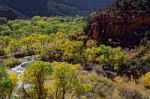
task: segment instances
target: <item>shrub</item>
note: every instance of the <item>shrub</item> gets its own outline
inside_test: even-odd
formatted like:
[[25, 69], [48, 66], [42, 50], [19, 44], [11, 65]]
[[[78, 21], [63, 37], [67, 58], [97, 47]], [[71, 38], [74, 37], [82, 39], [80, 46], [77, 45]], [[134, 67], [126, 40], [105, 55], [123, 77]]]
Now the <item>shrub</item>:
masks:
[[150, 89], [150, 72], [147, 73], [141, 77], [141, 82], [143, 83], [145, 87], [149, 87]]
[[142, 86], [137, 84], [133, 81], [128, 82], [122, 78], [118, 78], [123, 80], [116, 81], [119, 79], [117, 78], [114, 83], [112, 80], [111, 80], [105, 77], [101, 76], [97, 76], [95, 80], [93, 80], [94, 87], [92, 91], [90, 93], [86, 94], [88, 98], [89, 99], [149, 99], [149, 92]]
[[9, 57], [11, 58], [4, 59], [2, 63], [3, 63], [4, 66], [11, 68], [15, 66], [16, 65], [20, 64], [21, 63], [14, 58], [15, 57]]

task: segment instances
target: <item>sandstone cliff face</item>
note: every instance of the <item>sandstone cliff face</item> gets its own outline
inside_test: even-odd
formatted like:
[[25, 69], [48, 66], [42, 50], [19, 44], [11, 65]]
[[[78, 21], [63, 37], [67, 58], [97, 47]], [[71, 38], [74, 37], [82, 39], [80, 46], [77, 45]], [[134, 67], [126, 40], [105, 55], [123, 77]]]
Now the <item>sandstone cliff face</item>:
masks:
[[119, 41], [120, 44], [125, 45], [130, 45], [132, 46], [140, 42], [141, 37], [139, 36], [144, 35], [145, 31], [150, 31], [150, 13], [146, 13], [140, 14], [135, 13], [135, 8], [133, 11], [131, 6], [128, 7], [124, 9], [122, 7], [121, 9], [116, 7], [112, 7], [111, 9], [100, 11], [93, 13], [90, 18], [89, 24], [85, 30], [85, 34], [86, 32], [89, 36], [90, 37], [96, 40], [103, 41], [101, 42], [105, 42], [109, 39], [111, 39], [114, 41]]

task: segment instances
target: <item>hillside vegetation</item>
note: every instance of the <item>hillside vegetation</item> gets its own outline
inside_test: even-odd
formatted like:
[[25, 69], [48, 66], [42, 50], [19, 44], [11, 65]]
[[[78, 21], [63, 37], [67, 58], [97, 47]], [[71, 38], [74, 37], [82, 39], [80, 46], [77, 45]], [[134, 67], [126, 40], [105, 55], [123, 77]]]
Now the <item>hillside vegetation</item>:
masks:
[[[30, 98], [33, 99], [45, 99], [50, 97], [50, 99], [68, 99], [69, 96], [72, 99], [93, 99], [102, 98], [107, 99], [111, 98], [118, 99], [126, 98], [133, 99], [149, 99], [149, 93], [150, 82], [149, 78], [150, 64], [150, 49], [149, 40], [145, 40], [139, 47], [131, 50], [124, 49], [120, 47], [112, 48], [114, 47], [103, 45], [97, 45], [96, 41], [91, 39], [86, 35], [79, 36], [83, 30], [86, 25], [86, 18], [82, 17], [54, 17], [52, 18], [35, 16], [30, 20], [17, 20], [9, 21], [0, 26], [0, 36], [1, 34], [0, 43], [0, 55], [5, 57], [1, 61], [0, 70], [0, 74], [2, 78], [0, 78], [1, 85], [0, 92], [0, 98], [12, 97], [16, 97], [20, 99], [23, 97], [26, 99]], [[5, 71], [12, 68], [21, 62], [19, 58], [28, 55], [32, 55], [36, 57], [37, 61], [32, 63], [27, 66], [24, 72], [21, 76], [21, 79], [17, 79], [17, 72]], [[23, 83], [22, 87], [16, 88], [18, 80], [21, 80]], [[14, 94], [14, 90], [17, 90], [18, 95], [17, 96]], [[26, 87], [25, 84], [29, 84], [33, 86]]]
[[[4, 17], [0, 17], [0, 99], [150, 99], [150, 40], [149, 36], [150, 32], [148, 28], [138, 32], [145, 34], [139, 39], [139, 43], [131, 47], [122, 45], [117, 43], [123, 39], [121, 39], [115, 42], [110, 38], [103, 39], [109, 42], [105, 43], [99, 41], [102, 39], [93, 39], [91, 34], [97, 34], [93, 37], [99, 38], [98, 33], [103, 33], [102, 37], [107, 37], [108, 33], [103, 30], [100, 32], [102, 28], [98, 25], [102, 22], [108, 31], [105, 21], [106, 21], [107, 14], [111, 15], [115, 13], [113, 20], [113, 21], [122, 23], [122, 20], [114, 20], [118, 18], [119, 14], [119, 19], [128, 16], [150, 15], [147, 11], [143, 10], [135, 10], [138, 12], [133, 12], [129, 14], [127, 9], [133, 6], [126, 7], [126, 4], [130, 5], [141, 2], [139, 0], [135, 1], [136, 0], [121, 0], [118, 5], [119, 6], [112, 7], [102, 11], [102, 15], [100, 14], [103, 20], [99, 21], [99, 12], [92, 13], [97, 16], [91, 17], [92, 21], [85, 17], [77, 16], [71, 17], [63, 16], [47, 17], [35, 16], [29, 19], [22, 19], [8, 20]], [[70, 5], [72, 4], [71, 8], [76, 13], [79, 8], [81, 12], [85, 8], [87, 8], [87, 4], [81, 7], [79, 3], [72, 0], [54, 0], [50, 2], [53, 3], [49, 9], [56, 8], [54, 11], [58, 10], [60, 15], [64, 13], [70, 13]], [[31, 9], [25, 2], [27, 0], [17, 0], [19, 1], [12, 0], [12, 5], [13, 3], [19, 4], [23, 2], [26, 9]], [[114, 37], [116, 32], [121, 30], [121, 28], [117, 29], [115, 26], [115, 32], [110, 36]], [[49, 2], [40, 0], [40, 4], [47, 2]], [[63, 12], [62, 7], [69, 12]], [[149, 27], [149, 23], [146, 21], [147, 28]], [[30, 10], [31, 16], [34, 15], [31, 10]], [[115, 46], [106, 43], [112, 43], [117, 46]], [[127, 11], [127, 13], [122, 13], [122, 11]], [[126, 38], [123, 34], [121, 38]], [[89, 1], [92, 5], [93, 0]], [[138, 25], [139, 28], [144, 25]], [[141, 0], [144, 2], [149, 0]], [[96, 24], [92, 24], [92, 22], [96, 22]], [[132, 30], [128, 33], [132, 34]], [[143, 22], [144, 18], [143, 20], [137, 23]], [[137, 4], [133, 5], [137, 7]], [[77, 9], [76, 6], [80, 6]], [[112, 23], [108, 25], [112, 26]], [[127, 26], [125, 31], [128, 29]], [[90, 31], [88, 34], [87, 30]], [[32, 0], [30, 2], [32, 5]]]

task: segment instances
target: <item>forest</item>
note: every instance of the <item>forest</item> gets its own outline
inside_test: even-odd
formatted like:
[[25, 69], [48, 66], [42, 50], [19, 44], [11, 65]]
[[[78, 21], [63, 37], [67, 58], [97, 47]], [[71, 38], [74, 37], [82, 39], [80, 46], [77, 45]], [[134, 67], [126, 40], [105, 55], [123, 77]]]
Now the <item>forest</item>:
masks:
[[[0, 54], [1, 58], [0, 63], [1, 63], [0, 70], [0, 97], [3, 99], [12, 97], [15, 99], [82, 99], [99, 99], [104, 98], [121, 99], [120, 97], [127, 99], [149, 99], [150, 77], [150, 48], [150, 44], [148, 40], [143, 41], [139, 46], [133, 49], [124, 48], [118, 47], [114, 47], [103, 45], [97, 45], [95, 40], [89, 39], [87, 35], [77, 36], [81, 30], [82, 32], [87, 23], [87, 18], [83, 17], [44, 17], [36, 16], [29, 20], [23, 20], [19, 19], [8, 21], [3, 18], [3, 22], [0, 26], [0, 33], [1, 37], [0, 42]], [[21, 75], [14, 71], [11, 69], [22, 63], [23, 59], [21, 58], [26, 56], [31, 56], [35, 59], [32, 63], [23, 65], [25, 69]], [[17, 83], [21, 81], [21, 86]], [[27, 67], [24, 65], [28, 65]]]
[[[98, 24], [92, 23], [94, 19], [91, 21], [88, 17], [81, 16], [75, 15], [77, 16], [62, 16], [48, 17], [34, 16], [31, 18], [18, 19], [10, 20], [4, 17], [0, 17], [0, 99], [150, 99], [150, 33], [149, 29], [141, 30], [140, 33], [142, 32], [142, 38], [139, 39], [139, 43], [131, 47], [118, 45], [119, 40], [114, 42], [113, 39], [109, 38], [107, 39], [107, 43], [101, 42], [98, 40], [91, 37], [92, 33], [97, 33], [98, 29], [91, 26], [98, 26]], [[135, 13], [138, 15], [149, 14], [149, 10], [145, 11], [142, 6], [138, 5], [140, 9], [136, 12], [142, 11], [139, 13]], [[119, 7], [123, 5], [128, 5], [129, 3], [124, 0], [118, 4]], [[118, 46], [113, 46], [110, 44], [108, 42], [114, 43]], [[124, 12], [124, 15], [126, 18], [128, 13]], [[133, 0], [131, 0], [132, 4], [136, 5]], [[101, 16], [97, 18], [98, 14], [96, 14], [97, 19], [102, 17]], [[119, 15], [121, 14], [116, 14], [116, 9], [114, 14]], [[147, 4], [143, 2], [139, 4]], [[102, 34], [106, 31], [102, 30]], [[103, 23], [104, 20], [99, 20]], [[86, 28], [91, 27], [90, 30]], [[121, 23], [120, 19], [118, 23]], [[85, 31], [89, 30], [88, 33]], [[112, 36], [114, 35], [115, 31]]]

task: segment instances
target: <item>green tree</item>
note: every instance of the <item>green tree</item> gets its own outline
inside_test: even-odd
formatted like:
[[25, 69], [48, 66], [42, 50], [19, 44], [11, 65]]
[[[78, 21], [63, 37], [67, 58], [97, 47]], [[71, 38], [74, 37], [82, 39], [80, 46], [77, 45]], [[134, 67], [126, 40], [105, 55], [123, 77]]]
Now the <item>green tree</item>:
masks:
[[6, 49], [7, 49], [8, 46], [10, 41], [11, 41], [11, 38], [8, 36], [0, 36], [0, 53], [1, 55], [5, 55], [8, 54]]
[[52, 65], [54, 69], [54, 77], [53, 75], [54, 79], [55, 83], [54, 82], [55, 93], [54, 95], [55, 99], [67, 99], [65, 98], [67, 93], [69, 93], [71, 98], [72, 99], [73, 96], [78, 95], [79, 95], [84, 92], [89, 91], [92, 89], [92, 85], [88, 82], [87, 83], [85, 79], [83, 80], [84, 77], [86, 77], [87, 80], [88, 78], [87, 74], [86, 76], [83, 77], [83, 74], [80, 72], [78, 71], [82, 70], [82, 68], [79, 64], [75, 64], [75, 65], [64, 62], [53, 62]]
[[13, 89], [12, 86], [13, 86], [12, 82], [7, 73], [5, 68], [1, 65], [0, 66], [0, 97], [1, 99], [5, 99], [9, 97], [10, 97], [11, 93]]
[[83, 42], [79, 41], [73, 41], [67, 40], [60, 45], [60, 49], [62, 50], [63, 54], [63, 58], [66, 60], [79, 60], [81, 56], [81, 52], [83, 47]]
[[125, 55], [124, 51], [120, 48], [119, 47], [117, 48], [113, 48], [109, 46], [102, 45], [98, 47], [94, 47], [88, 48], [83, 51], [83, 55], [86, 61], [94, 63], [99, 63], [104, 65], [106, 67], [103, 67], [108, 69], [106, 70], [118, 70], [120, 65], [124, 62], [125, 56]]
[[44, 97], [44, 91], [43, 89], [44, 81], [46, 77], [51, 75], [52, 73], [52, 68], [50, 63], [48, 62], [44, 62], [38, 61], [40, 62], [35, 62], [30, 64], [26, 69], [23, 74], [22, 79], [24, 83], [28, 83], [32, 85], [33, 85], [34, 91], [35, 89], [35, 95], [36, 93], [35, 98], [37, 95], [37, 99], [43, 99]]
[[13, 52], [14, 54], [17, 50], [18, 47], [19, 49], [19, 45], [18, 41], [14, 40], [16, 39], [11, 39], [9, 42], [9, 44], [6, 49], [7, 49], [7, 54], [11, 54], [9, 55], [13, 56]]

